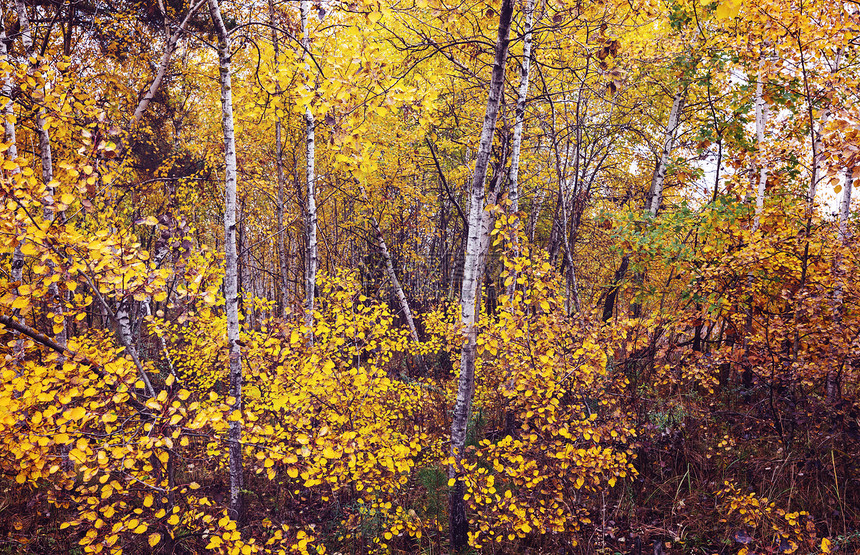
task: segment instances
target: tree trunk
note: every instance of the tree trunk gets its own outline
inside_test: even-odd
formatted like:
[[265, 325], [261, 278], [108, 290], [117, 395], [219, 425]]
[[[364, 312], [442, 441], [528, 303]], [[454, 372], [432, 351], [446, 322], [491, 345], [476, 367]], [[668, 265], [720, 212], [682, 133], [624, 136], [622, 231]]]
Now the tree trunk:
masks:
[[[36, 118], [36, 128], [39, 136], [40, 156], [42, 167], [42, 177], [45, 188], [43, 216], [46, 221], [53, 222], [55, 217], [53, 206], [54, 202], [53, 169], [52, 153], [49, 132], [45, 119], [46, 111], [44, 107], [40, 106]], [[57, 283], [53, 281], [48, 287], [49, 301], [53, 315], [52, 324], [55, 331], [55, 339], [59, 345], [65, 346], [67, 340], [63, 306]], [[38, 65], [37, 54], [34, 50], [34, 43], [26, 5], [23, 0], [16, 0], [16, 4], [22, 40], [30, 67], [31, 72], [36, 70]], [[44, 86], [38, 85], [40, 93], [44, 96]], [[48, 261], [49, 267], [53, 268], [53, 262]]]
[[758, 230], [760, 225], [760, 218], [763, 208], [767, 176], [767, 172], [762, 154], [762, 149], [764, 145], [764, 139], [765, 127], [767, 122], [769, 109], [767, 104], [763, 97], [763, 81], [764, 59], [762, 58], [759, 65], [755, 98], [756, 150], [757, 148], [756, 163], [759, 169], [758, 181], [756, 195], [756, 208], [754, 222], [752, 230], [754, 232]]
[[[845, 248], [850, 238], [848, 225], [850, 216], [850, 205], [854, 180], [854, 176], [851, 168], [847, 168], [842, 197], [840, 204], [838, 235], [840, 247]], [[833, 293], [835, 316], [838, 326], [842, 329], [843, 295], [845, 275], [842, 269], [842, 252], [838, 250], [834, 262], [834, 272], [836, 276], [836, 286]], [[840, 373], [838, 369], [832, 368], [827, 372], [826, 383], [826, 395], [827, 403], [832, 405], [839, 401], [840, 393]]]
[[466, 546], [468, 539], [468, 523], [465, 510], [465, 483], [462, 478], [463, 468], [461, 462], [465, 450], [466, 431], [470, 413], [474, 382], [478, 315], [476, 311], [477, 287], [481, 283], [480, 268], [481, 248], [488, 239], [481, 236], [488, 231], [482, 224], [484, 209], [484, 191], [486, 176], [504, 80], [509, 41], [509, 35], [513, 11], [513, 0], [502, 0], [494, 62], [485, 116], [472, 179], [469, 218], [469, 231], [465, 254], [464, 273], [461, 296], [462, 319], [465, 335], [461, 353], [461, 364], [457, 395], [452, 418], [451, 441], [451, 454], [453, 462], [448, 467], [449, 478], [456, 481], [450, 496], [450, 531], [453, 551], [459, 550]]
[[[416, 346], [420, 343], [417, 331], [409, 304], [401, 285], [396, 275], [391, 257], [386, 245], [382, 231], [375, 217], [371, 216], [370, 221], [376, 234], [380, 250], [386, 266], [386, 273], [400, 305], [401, 310], [407, 322], [411, 337]], [[420, 353], [417, 353], [416, 356], [422, 375], [426, 375], [426, 369]]]
[[572, 247], [569, 235], [569, 219], [566, 199], [566, 195], [561, 196], [563, 218], [562, 219], [562, 235], [565, 252], [565, 261], [568, 269], [565, 273], [568, 289], [566, 313], [569, 316], [571, 312], [571, 301], [576, 312], [580, 311], [580, 303], [578, 287], [576, 279], [575, 270], [573, 259]]
[[677, 136], [677, 131], [680, 124], [684, 105], [687, 93], [687, 87], [685, 86], [674, 95], [666, 130], [663, 149], [652, 179], [650, 200], [648, 208], [652, 216], [656, 216], [661, 204], [662, 200], [665, 177], [669, 161]]
[[[666, 130], [663, 149], [652, 177], [649, 199], [645, 208], [655, 217], [662, 202], [664, 183], [669, 159], [673, 150], [680, 124], [688, 88], [685, 86], [674, 95]], [[629, 265], [630, 254], [625, 254], [619, 267], [615, 273], [610, 291], [606, 296], [603, 311], [603, 321], [611, 319], [621, 282], [625, 275]], [[638, 304], [631, 307], [634, 317], [638, 317], [641, 308]], [[636, 273], [633, 280], [641, 284], [644, 278], [641, 273]]]
[[[515, 123], [513, 132], [511, 160], [509, 172], [509, 189], [508, 196], [510, 203], [510, 211], [516, 223], [512, 238], [515, 255], [519, 255], [519, 181], [519, 167], [526, 105], [528, 93], [531, 59], [533, 19], [535, 0], [526, 0], [524, 29], [522, 67], [521, 76], [516, 107]], [[510, 282], [506, 288], [506, 294], [510, 297], [515, 290], [517, 276], [515, 271], [510, 277]]]
[[[10, 64], [10, 69], [13, 73], [4, 75], [0, 91], [0, 97], [7, 99], [2, 109], [5, 135], [5, 142], [8, 146], [6, 152], [6, 160], [16, 161], [18, 157], [13, 95], [15, 65], [12, 60], [7, 47], [8, 41], [3, 14], [0, 12], [0, 58], [4, 62]], [[11, 279], [17, 292], [17, 285], [21, 283], [23, 276], [24, 256], [21, 248], [23, 243], [19, 242], [13, 252], [11, 264]], [[23, 357], [24, 343], [23, 337], [19, 335], [14, 350], [15, 356], [19, 360]], [[17, 167], [9, 171], [12, 176], [16, 176], [21, 172]], [[12, 315], [17, 319], [18, 311], [14, 310]]]
[[133, 115], [133, 123], [137, 124], [140, 120], [157, 92], [162, 82], [171, 58], [175, 50], [179, 39], [184, 32], [190, 19], [200, 6], [202, 6], [206, 0], [201, 0], [190, 8], [186, 16], [179, 25], [175, 32], [171, 33], [165, 20], [165, 31], [168, 36], [167, 44], [161, 61], [157, 69], [156, 74], [147, 92], [140, 101]]
[[[317, 217], [315, 197], [315, 121], [309, 105], [305, 109], [306, 139], [306, 183], [307, 205], [307, 253], [306, 276], [305, 324], [309, 329], [310, 342], [313, 343], [313, 330], [316, 276], [318, 264], [317, 239]], [[306, 58], [309, 47], [309, 40], [308, 17], [310, 9], [310, 0], [302, 0], [300, 7], [301, 15], [303, 59]], [[310, 66], [306, 62], [306, 68]]]
[[[237, 172], [230, 69], [231, 59], [231, 41], [221, 16], [218, 0], [208, 0], [212, 20], [218, 39], [219, 69], [221, 89], [222, 124], [225, 148], [225, 209], [224, 214], [225, 266], [224, 289], [225, 293], [229, 355], [229, 373], [230, 389], [229, 394], [233, 401], [232, 409], [234, 413], [242, 411], [242, 384], [240, 334], [238, 311], [238, 256], [236, 244]], [[234, 520], [239, 520], [241, 513], [241, 491], [243, 484], [242, 453], [242, 421], [231, 419], [228, 432], [230, 488], [229, 513]]]
[[[823, 135], [828, 121], [831, 114], [831, 109], [828, 104], [825, 108], [819, 119], [817, 132], [811, 127], [812, 139], [812, 152], [813, 158], [812, 162], [810, 186], [807, 195], [807, 212], [811, 213], [814, 203], [814, 198], [816, 194], [818, 185], [823, 176], [823, 167], [826, 159], [824, 148]], [[835, 56], [834, 64], [831, 70], [831, 75], [835, 74], [839, 69], [840, 64], [843, 52], [843, 47], [840, 47]], [[807, 107], [809, 111], [810, 125], [813, 126], [812, 103], [811, 97], [807, 84], [806, 93]], [[806, 71], [804, 65], [804, 80], [806, 83]]]
[[[767, 173], [762, 152], [765, 128], [768, 116], [768, 106], [763, 97], [763, 87], [764, 57], [760, 59], [754, 103], [755, 101], [756, 147], [757, 151], [755, 167], [757, 166], [759, 171], [756, 192], [756, 207], [753, 225], [751, 230], [753, 234], [759, 229], [761, 214], [763, 210]], [[755, 299], [752, 290], [753, 279], [751, 272], [747, 276], [747, 287], [750, 291], [750, 301], [747, 308], [745, 332], [742, 343], [744, 354], [748, 349], [749, 339], [753, 331], [753, 306]], [[753, 387], [753, 375], [751, 364], [746, 360], [741, 379], [743, 387], [746, 393]]]

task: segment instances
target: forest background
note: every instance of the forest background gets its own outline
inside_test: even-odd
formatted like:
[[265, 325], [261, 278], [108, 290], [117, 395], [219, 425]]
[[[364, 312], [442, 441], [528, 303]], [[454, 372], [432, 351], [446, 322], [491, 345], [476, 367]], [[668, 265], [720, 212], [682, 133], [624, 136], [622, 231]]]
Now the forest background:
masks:
[[0, 4], [0, 237], [0, 553], [452, 553], [825, 553], [860, 550], [860, 442], [858, 261], [851, 193], [860, 170], [858, 119], [860, 7], [856, 1], [762, 0], [427, 0], [326, 2], [270, 0], [3, 0]]

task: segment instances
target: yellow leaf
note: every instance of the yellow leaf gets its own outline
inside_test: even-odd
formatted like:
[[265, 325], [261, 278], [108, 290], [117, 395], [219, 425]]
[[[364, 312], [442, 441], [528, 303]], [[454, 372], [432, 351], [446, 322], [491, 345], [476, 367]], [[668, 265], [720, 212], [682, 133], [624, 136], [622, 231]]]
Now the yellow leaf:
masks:
[[76, 197], [72, 194], [68, 193], [63, 193], [60, 197], [60, 201], [64, 204], [70, 204], [74, 202]]
[[828, 553], [828, 554], [832, 552], [832, 545], [831, 541], [827, 538], [823, 538], [821, 542], [821, 551], [824, 553]]
[[715, 14], [718, 19], [728, 19], [737, 17], [742, 6], [742, 0], [723, 0], [716, 8]]
[[39, 250], [35, 244], [31, 242], [24, 242], [20, 248], [23, 255], [32, 256], [38, 254]]
[[71, 420], [79, 420], [83, 418], [86, 414], [85, 408], [79, 406], [74, 408], [67, 412], [66, 416]]
[[371, 24], [374, 24], [381, 20], [382, 16], [382, 14], [378, 11], [373, 11], [368, 14], [368, 18]]
[[159, 533], [154, 533], [149, 536], [148, 541], [150, 547], [154, 547], [159, 543], [161, 538], [161, 534]]

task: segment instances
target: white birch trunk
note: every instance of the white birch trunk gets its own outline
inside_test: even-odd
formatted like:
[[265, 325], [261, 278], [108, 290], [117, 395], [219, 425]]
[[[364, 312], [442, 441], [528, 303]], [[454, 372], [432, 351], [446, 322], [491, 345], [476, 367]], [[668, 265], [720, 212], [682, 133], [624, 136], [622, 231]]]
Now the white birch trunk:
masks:
[[468, 523], [465, 513], [465, 484], [462, 478], [462, 466], [460, 462], [464, 453], [467, 425], [470, 416], [474, 382], [478, 314], [476, 310], [477, 291], [481, 281], [480, 262], [482, 247], [488, 239], [482, 236], [489, 232], [483, 224], [485, 185], [486, 176], [504, 80], [513, 7], [513, 0], [502, 0], [493, 69], [485, 115], [472, 178], [468, 238], [466, 247], [461, 298], [462, 321], [464, 332], [458, 388], [452, 419], [451, 440], [451, 455], [454, 462], [448, 467], [449, 478], [456, 481], [450, 497], [450, 528], [453, 550], [458, 550], [465, 546], [468, 540]]
[[[847, 167], [840, 205], [837, 238], [842, 248], [846, 248], [850, 238], [848, 225], [850, 216], [850, 208], [854, 178], [851, 169]], [[845, 327], [842, 322], [844, 282], [845, 276], [842, 270], [842, 251], [838, 251], [834, 261], [834, 269], [836, 285], [833, 295], [835, 316], [837, 324], [840, 328]], [[827, 372], [826, 383], [826, 396], [828, 404], [834, 404], [839, 400], [840, 392], [840, 382], [839, 369], [832, 368]]]
[[818, 125], [818, 131], [814, 133], [813, 144], [813, 162], [811, 170], [812, 173], [809, 187], [806, 198], [807, 204], [807, 212], [810, 213], [814, 205], [814, 199], [823, 174], [823, 169], [825, 158], [823, 140], [823, 133], [830, 116], [830, 110], [828, 106], [824, 111], [819, 120]]
[[[224, 284], [229, 352], [230, 397], [234, 413], [242, 410], [242, 383], [240, 333], [238, 310], [238, 256], [236, 243], [237, 171], [231, 77], [231, 41], [221, 15], [218, 0], [208, 0], [211, 17], [218, 37], [219, 71], [220, 76], [222, 121], [225, 149], [225, 206], [224, 219], [225, 253], [225, 273]], [[231, 518], [238, 520], [241, 514], [241, 490], [243, 486], [242, 451], [242, 420], [230, 420], [228, 435], [229, 451], [230, 494], [229, 507]]]
[[370, 221], [376, 234], [380, 249], [382, 255], [386, 265], [386, 272], [392, 287], [394, 290], [410, 331], [410, 335], [414, 343], [418, 345], [419, 339], [411, 310], [404, 292], [394, 270], [392, 259], [386, 245], [382, 231], [375, 217], [371, 216]]
[[[818, 121], [818, 131], [813, 133], [812, 148], [813, 146], [813, 159], [811, 180], [809, 189], [807, 195], [807, 208], [809, 214], [814, 206], [814, 198], [819, 184], [823, 176], [823, 168], [826, 157], [824, 152], [823, 135], [831, 113], [829, 104], [824, 110]], [[840, 48], [836, 54], [833, 67], [831, 69], [831, 75], [837, 72], [839, 68], [844, 48]], [[810, 106], [810, 117], [811, 115], [811, 104]], [[810, 102], [809, 97], [806, 102]]]
[[[306, 297], [305, 304], [305, 324], [309, 329], [309, 340], [313, 343], [313, 332], [316, 278], [318, 262], [317, 233], [317, 218], [315, 196], [315, 123], [313, 114], [309, 106], [305, 109], [306, 139], [307, 146], [306, 155], [307, 219], [306, 223], [307, 231]], [[303, 59], [307, 56], [310, 43], [309, 39], [308, 18], [310, 7], [310, 0], [302, 0], [300, 5], [301, 15]], [[306, 63], [306, 70], [310, 65]]]
[[[156, 334], [158, 339], [159, 344], [170, 374], [178, 381], [179, 377], [176, 373], [167, 345], [162, 335]], [[153, 316], [150, 300], [146, 299], [143, 303], [146, 314], [149, 318]]]
[[[511, 163], [509, 171], [509, 188], [510, 212], [517, 222], [512, 238], [515, 255], [519, 255], [519, 185], [518, 181], [525, 112], [529, 85], [531, 54], [533, 38], [532, 34], [535, 0], [526, 0], [524, 30], [522, 68], [517, 101], [512, 143]], [[517, 275], [515, 271], [510, 277], [510, 282], [506, 289], [506, 294], [511, 298], [516, 288]]]
[[650, 204], [648, 208], [652, 216], [656, 216], [662, 202], [663, 188], [670, 156], [674, 148], [674, 144], [677, 137], [677, 132], [681, 119], [687, 91], [686, 86], [675, 94], [670, 112], [669, 118], [666, 129], [664, 144], [658, 164], [653, 175], [651, 187], [651, 197]]
[[[12, 94], [14, 83], [14, 76], [15, 66], [7, 48], [7, 37], [5, 25], [5, 19], [0, 9], [0, 59], [10, 65], [12, 73], [8, 73], [3, 76], [3, 80], [0, 86], [0, 95], [4, 100], [2, 111], [3, 122], [5, 134], [5, 142], [7, 146], [6, 159], [16, 162], [18, 157], [17, 146], [15, 115]], [[13, 252], [11, 264], [11, 279], [13, 283], [20, 284], [23, 276], [24, 256], [21, 249], [22, 242], [18, 243]], [[23, 358], [24, 344], [23, 336], [18, 334], [14, 351], [17, 360]], [[18, 175], [21, 171], [17, 168], [10, 171], [13, 176]], [[17, 319], [18, 311], [16, 310], [12, 315]]]
[[765, 189], [767, 178], [767, 173], [762, 152], [764, 145], [764, 136], [769, 110], [767, 103], [763, 100], [763, 87], [764, 59], [761, 59], [759, 66], [755, 97], [755, 121], [756, 125], [757, 161], [756, 163], [759, 169], [759, 173], [756, 194], [756, 209], [752, 232], [758, 231], [760, 224], [760, 219], [764, 203]]
[[569, 294], [567, 298], [566, 314], [570, 316], [570, 305], [572, 300], [576, 312], [580, 311], [580, 303], [578, 287], [576, 279], [575, 268], [573, 262], [572, 253], [568, 229], [569, 221], [569, 214], [567, 206], [567, 198], [564, 192], [560, 190], [563, 218], [563, 228], [562, 235], [564, 243], [566, 263], [568, 267], [567, 276], [567, 283], [569, 290]]
[[[167, 36], [167, 44], [161, 61], [157, 69], [156, 74], [147, 92], [140, 101], [133, 115], [133, 119], [135, 124], [139, 122], [158, 90], [162, 82], [171, 58], [176, 48], [178, 42], [185, 30], [189, 21], [198, 8], [204, 4], [206, 0], [201, 0], [191, 7], [185, 17], [174, 32], [172, 33], [166, 27]], [[167, 20], [164, 25], [167, 27]]]
[[525, 113], [529, 84], [532, 43], [532, 31], [535, 0], [526, 0], [524, 30], [522, 68], [517, 101], [514, 127], [512, 141], [511, 163], [509, 171], [509, 198], [511, 205], [510, 210], [515, 215], [519, 210], [519, 192], [518, 181], [520, 157], [523, 133]]
[[[18, 156], [17, 149], [14, 107], [12, 96], [14, 74], [7, 74], [3, 76], [2, 86], [0, 84], [0, 96], [2, 96], [4, 103], [2, 110], [4, 121], [5, 141], [8, 147], [6, 151], [6, 158], [10, 160], [16, 160]], [[9, 64], [14, 72], [14, 64], [8, 51], [7, 46], [8, 39], [5, 28], [5, 19], [0, 9], [0, 59]], [[13, 170], [14, 175], [20, 172]]]

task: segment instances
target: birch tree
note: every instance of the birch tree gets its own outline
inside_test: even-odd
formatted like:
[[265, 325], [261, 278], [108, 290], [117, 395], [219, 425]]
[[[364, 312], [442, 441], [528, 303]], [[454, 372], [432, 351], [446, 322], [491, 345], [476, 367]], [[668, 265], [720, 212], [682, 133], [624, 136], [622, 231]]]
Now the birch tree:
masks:
[[[374, 216], [370, 216], [370, 221], [376, 235], [381, 254], [385, 263], [385, 268], [387, 276], [397, 298], [401, 311], [405, 318], [410, 332], [410, 336], [415, 345], [418, 346], [420, 342], [412, 312], [409, 306], [408, 300], [398, 279], [395, 272], [391, 256], [389, 252], [381, 229], [378, 222]], [[424, 374], [424, 364], [420, 352], [417, 356], [419, 366]]]
[[[222, 126], [225, 149], [225, 199], [224, 222], [225, 260], [224, 292], [225, 296], [229, 353], [229, 393], [234, 414], [242, 411], [242, 384], [240, 333], [238, 310], [238, 256], [236, 244], [237, 172], [231, 77], [231, 41], [220, 11], [218, 0], [208, 0], [211, 17], [218, 39], [219, 72], [221, 91]], [[230, 489], [229, 508], [232, 519], [238, 520], [241, 513], [241, 491], [243, 484], [242, 451], [242, 421], [231, 419], [228, 432]]]
[[[304, 118], [306, 129], [306, 193], [307, 199], [306, 216], [307, 239], [305, 323], [309, 330], [310, 341], [313, 342], [313, 331], [316, 277], [318, 261], [317, 244], [317, 217], [315, 183], [315, 121], [310, 106], [306, 106]], [[300, 5], [302, 36], [303, 60], [308, 56], [310, 42], [309, 37], [308, 18], [311, 5], [309, 0], [302, 0]], [[306, 63], [306, 71], [310, 65]]]
[[174, 32], [170, 32], [170, 23], [163, 6], [160, 5], [161, 12], [165, 14], [165, 31], [167, 35], [167, 43], [161, 61], [158, 66], [154, 77], [147, 92], [140, 101], [133, 115], [133, 120], [135, 124], [139, 122], [161, 85], [171, 58], [176, 49], [179, 40], [185, 32], [188, 24], [194, 13], [203, 5], [206, 0], [199, 0], [196, 4], [192, 5], [185, 17], [179, 24]]
[[[851, 168], [847, 168], [840, 203], [837, 239], [839, 243], [838, 248], [847, 249], [850, 238], [849, 231], [850, 208], [853, 186], [855, 175]], [[833, 294], [834, 309], [838, 326], [842, 327], [843, 307], [843, 293], [846, 274], [841, 268], [843, 260], [842, 252], [840, 249], [834, 259], [835, 287]], [[831, 406], [838, 401], [840, 394], [840, 370], [831, 366], [827, 373], [826, 380], [826, 395], [827, 403]]]
[[666, 130], [662, 151], [652, 178], [651, 195], [648, 209], [652, 216], [656, 216], [662, 202], [663, 190], [668, 165], [677, 137], [677, 131], [679, 127], [687, 93], [687, 87], [685, 86], [674, 95]]
[[764, 158], [762, 152], [764, 145], [764, 137], [769, 111], [768, 105], [763, 98], [763, 89], [764, 57], [760, 61], [756, 84], [755, 101], [755, 112], [756, 146], [757, 151], [756, 160], [756, 165], [758, 169], [755, 216], [752, 231], [754, 232], [759, 229], [761, 213], [763, 209], [764, 201], [765, 189], [767, 178], [767, 169], [764, 163]]
[[[526, 0], [524, 11], [525, 17], [523, 43], [522, 68], [517, 100], [515, 122], [512, 141], [511, 162], [508, 175], [509, 185], [508, 197], [510, 202], [510, 211], [516, 218], [519, 211], [519, 169], [525, 114], [529, 85], [532, 46], [533, 40], [532, 32], [534, 15], [535, 0]], [[507, 288], [508, 297], [512, 295], [516, 287], [516, 274], [513, 274]], [[519, 248], [519, 238], [518, 230], [513, 234], [514, 248], [518, 255]]]
[[[687, 86], [683, 85], [681, 89], [674, 94], [664, 137], [663, 146], [654, 171], [649, 192], [649, 198], [646, 202], [646, 208], [652, 217], [656, 216], [662, 203], [664, 185], [669, 161], [677, 139], [677, 133], [680, 125], [687, 94]], [[603, 313], [603, 320], [608, 321], [612, 316], [620, 287], [629, 266], [630, 254], [625, 254], [619, 266], [614, 275], [611, 288], [605, 299]], [[641, 281], [642, 277], [638, 275], [637, 280]]]
[[465, 511], [465, 484], [462, 477], [463, 469], [461, 461], [464, 453], [467, 425], [471, 411], [471, 406], [474, 384], [478, 315], [476, 309], [477, 290], [481, 282], [480, 263], [482, 247], [489, 238], [484, 236], [489, 230], [482, 225], [484, 210], [485, 182], [505, 76], [505, 68], [510, 40], [509, 36], [513, 10], [513, 0], [503, 0], [499, 14], [499, 20], [493, 68], [485, 114], [471, 185], [471, 201], [469, 213], [469, 233], [466, 247], [461, 298], [462, 321], [464, 332], [457, 395], [452, 418], [451, 439], [451, 451], [452, 463], [448, 466], [449, 480], [454, 480], [454, 486], [450, 494], [449, 523], [453, 550], [458, 550], [465, 546], [468, 540], [468, 523]]
[[[15, 163], [18, 157], [14, 103], [12, 96], [15, 68], [12, 58], [8, 50], [9, 39], [6, 32], [5, 19], [0, 8], [0, 59], [5, 66], [0, 93], [4, 103], [2, 108], [3, 122], [5, 134], [6, 158]], [[10, 274], [13, 283], [20, 284], [23, 276], [24, 258], [21, 241], [13, 251]], [[23, 357], [24, 343], [23, 337], [19, 336], [16, 341], [15, 352], [17, 358]], [[20, 171], [16, 166], [9, 172], [12, 177], [19, 175]]]

